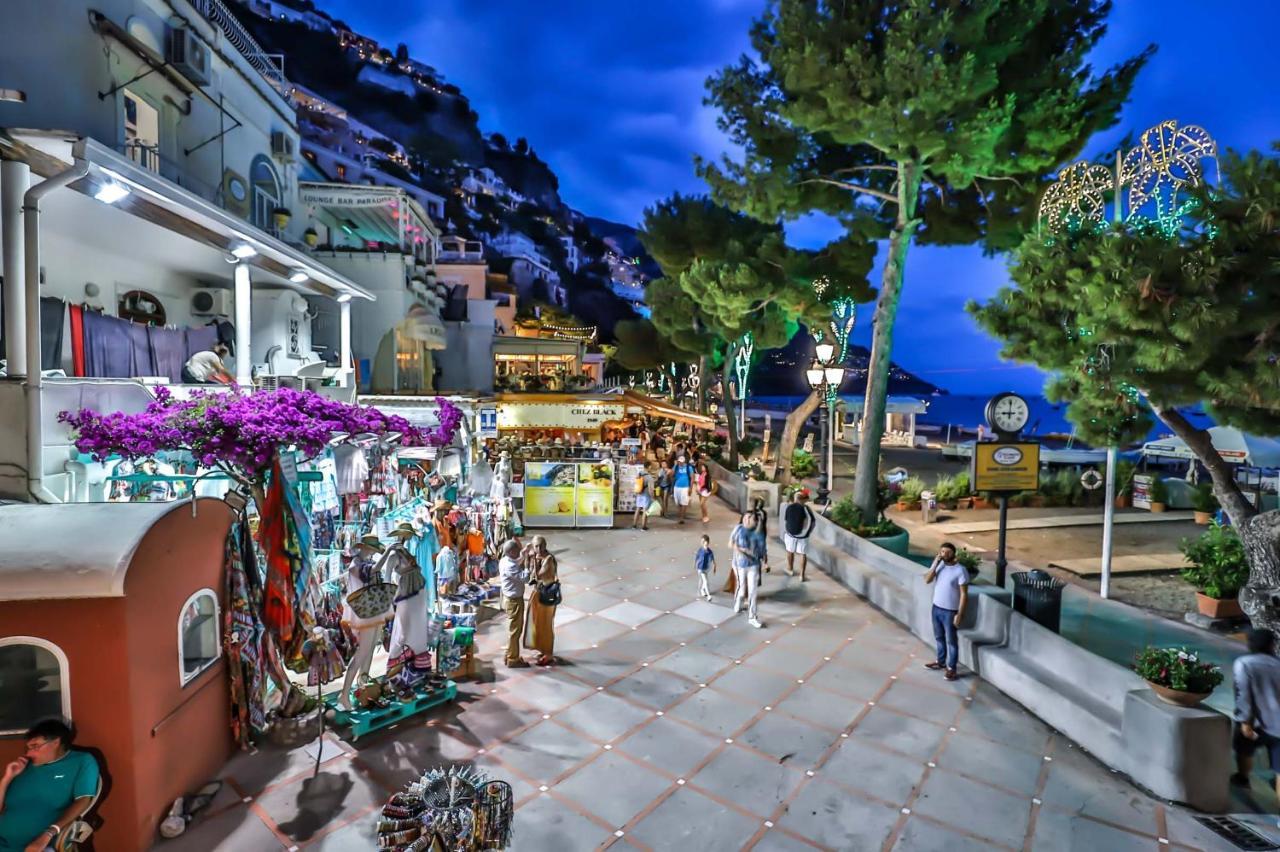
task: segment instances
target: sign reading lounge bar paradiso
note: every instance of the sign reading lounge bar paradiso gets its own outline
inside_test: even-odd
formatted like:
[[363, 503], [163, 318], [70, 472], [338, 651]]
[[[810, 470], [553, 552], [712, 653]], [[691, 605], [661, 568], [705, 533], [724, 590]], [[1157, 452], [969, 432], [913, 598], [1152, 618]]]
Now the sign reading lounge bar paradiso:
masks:
[[581, 402], [510, 403], [503, 402], [498, 407], [498, 429], [537, 428], [591, 430], [599, 429], [605, 422], [621, 420], [624, 415], [624, 406], [620, 404]]

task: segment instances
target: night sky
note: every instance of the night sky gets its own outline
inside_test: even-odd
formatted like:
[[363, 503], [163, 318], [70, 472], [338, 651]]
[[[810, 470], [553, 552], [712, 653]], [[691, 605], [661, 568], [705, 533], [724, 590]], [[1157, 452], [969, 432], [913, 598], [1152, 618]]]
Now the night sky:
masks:
[[[645, 207], [676, 190], [694, 194], [705, 189], [693, 172], [692, 155], [716, 156], [727, 148], [712, 110], [701, 105], [705, 77], [748, 49], [747, 26], [763, 7], [763, 0], [648, 0], [642, 3], [569, 0], [527, 3], [504, 0], [318, 0], [316, 5], [391, 48], [403, 40], [416, 58], [435, 66], [469, 96], [485, 131], [525, 137], [559, 176], [563, 200], [586, 213], [636, 225]], [[1280, 4], [1261, 0], [1224, 0], [1208, 5], [1188, 0], [1116, 0], [1108, 32], [1093, 58], [1094, 67], [1105, 68], [1155, 42], [1159, 50], [1141, 74], [1119, 126], [1092, 141], [1088, 154], [1110, 150], [1127, 131], [1135, 134], [1166, 118], [1204, 126], [1224, 148], [1265, 148], [1280, 137], [1280, 96], [1276, 92], [1274, 35], [1280, 27]], [[1002, 259], [984, 259], [978, 249], [913, 249], [907, 260], [906, 285], [896, 333], [895, 360], [932, 382], [958, 392], [1039, 391], [1042, 376], [1036, 370], [1000, 362], [996, 347], [962, 311], [965, 300], [991, 295], [1007, 279]], [[806, 221], [788, 228], [797, 245], [819, 245], [833, 233], [829, 222]], [[868, 342], [870, 308], [861, 312], [855, 339]]]

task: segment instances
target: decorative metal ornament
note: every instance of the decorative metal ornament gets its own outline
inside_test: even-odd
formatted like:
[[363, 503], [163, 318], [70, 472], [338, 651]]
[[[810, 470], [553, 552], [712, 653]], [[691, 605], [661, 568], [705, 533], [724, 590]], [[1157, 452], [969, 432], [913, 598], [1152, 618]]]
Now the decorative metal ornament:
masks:
[[688, 374], [684, 381], [687, 389], [696, 391], [701, 385], [701, 380], [699, 366], [698, 364], [690, 364]]
[[754, 347], [754, 340], [752, 332], [746, 332], [734, 346], [734, 370], [737, 376], [738, 390], [738, 398], [744, 400], [748, 398], [748, 379]]
[[1132, 219], [1151, 201], [1155, 206], [1153, 220], [1164, 222], [1180, 217], [1185, 210], [1185, 203], [1179, 203], [1180, 193], [1185, 186], [1199, 184], [1204, 178], [1203, 160], [1217, 157], [1217, 144], [1203, 127], [1192, 125], [1179, 127], [1175, 120], [1167, 120], [1143, 132], [1138, 145], [1127, 153], [1120, 167], [1119, 184], [1128, 187], [1128, 210], [1123, 219]]
[[843, 363], [846, 359], [850, 339], [856, 324], [856, 302], [847, 298], [838, 298], [832, 304], [833, 312], [830, 324], [831, 331], [839, 344], [839, 353], [837, 357], [837, 363]]
[[1104, 222], [1106, 193], [1114, 188], [1115, 178], [1111, 170], [1106, 167], [1081, 161], [1065, 168], [1059, 173], [1057, 181], [1048, 187], [1041, 200], [1038, 217], [1047, 224], [1050, 230], [1055, 232], [1087, 222]]

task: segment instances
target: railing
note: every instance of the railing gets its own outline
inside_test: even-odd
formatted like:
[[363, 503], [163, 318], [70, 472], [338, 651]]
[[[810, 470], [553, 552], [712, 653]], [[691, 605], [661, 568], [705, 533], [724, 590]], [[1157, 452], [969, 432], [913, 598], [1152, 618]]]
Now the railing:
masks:
[[221, 0], [190, 0], [194, 8], [204, 17], [218, 28], [248, 63], [278, 89], [282, 90], [286, 83], [284, 72], [284, 59], [282, 54], [267, 54]]
[[158, 144], [137, 139], [133, 139], [116, 148], [130, 159], [144, 168], [161, 176], [167, 180], [210, 202], [221, 206], [221, 195], [218, 187], [192, 176], [177, 162], [166, 157], [160, 153]]

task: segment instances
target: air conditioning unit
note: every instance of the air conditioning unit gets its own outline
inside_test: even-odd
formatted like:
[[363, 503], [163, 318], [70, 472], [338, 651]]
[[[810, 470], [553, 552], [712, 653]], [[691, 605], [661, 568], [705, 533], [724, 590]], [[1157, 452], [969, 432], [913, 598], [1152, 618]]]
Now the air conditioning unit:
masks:
[[203, 288], [195, 290], [191, 298], [191, 313], [195, 316], [203, 316], [208, 317], [221, 316], [230, 317], [234, 312], [234, 300], [232, 291], [224, 289]]
[[208, 48], [193, 31], [185, 28], [177, 28], [169, 27], [166, 33], [166, 59], [168, 63], [189, 80], [199, 86], [207, 85], [210, 81], [210, 54]]
[[271, 148], [272, 156], [278, 159], [291, 160], [294, 158], [294, 149], [293, 140], [289, 135], [282, 131], [273, 131], [271, 135]]

